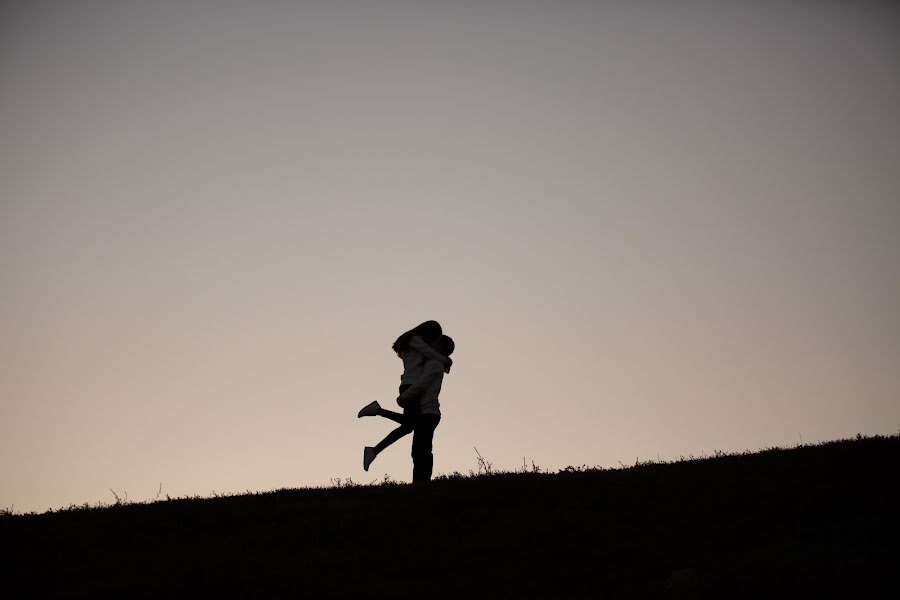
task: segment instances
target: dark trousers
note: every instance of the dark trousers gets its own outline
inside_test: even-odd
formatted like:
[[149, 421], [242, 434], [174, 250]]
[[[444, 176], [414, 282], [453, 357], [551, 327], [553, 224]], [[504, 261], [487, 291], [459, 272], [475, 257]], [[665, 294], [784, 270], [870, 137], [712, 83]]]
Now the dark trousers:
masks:
[[[377, 452], [379, 453], [392, 444], [403, 437], [414, 431], [415, 422], [415, 418], [418, 414], [419, 406], [418, 398], [415, 398], [403, 408], [403, 414], [384, 409], [379, 410], [379, 416], [389, 419], [398, 423], [400, 426], [393, 430], [382, 440], [375, 447]], [[399, 387], [399, 393], [402, 394], [410, 385], [404, 384]]]
[[433, 438], [435, 430], [440, 421], [440, 416], [431, 414], [421, 414], [415, 417], [413, 426], [414, 432], [412, 445], [413, 473], [413, 483], [421, 483], [430, 481], [433, 469]]
[[[414, 400], [405, 406], [403, 414], [383, 409], [379, 410], [379, 415], [398, 423], [399, 427], [392, 431], [380, 442], [375, 447], [378, 453], [408, 434], [413, 432], [412, 455], [414, 467], [413, 472], [413, 482], [430, 482], [433, 470], [433, 438], [435, 430], [440, 421], [440, 415], [420, 414], [418, 398]], [[400, 389], [401, 394], [410, 386], [401, 384]]]

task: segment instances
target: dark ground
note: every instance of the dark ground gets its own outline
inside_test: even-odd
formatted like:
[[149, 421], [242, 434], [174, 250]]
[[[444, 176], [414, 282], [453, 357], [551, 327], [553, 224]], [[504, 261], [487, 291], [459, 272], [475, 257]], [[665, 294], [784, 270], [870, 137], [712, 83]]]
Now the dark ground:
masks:
[[852, 597], [883, 595], [896, 587], [900, 525], [900, 436], [830, 442], [822, 445], [608, 471], [512, 474], [438, 480], [425, 487], [390, 485], [335, 489], [285, 490], [271, 493], [208, 499], [190, 499], [0, 517], [0, 595], [7, 597], [81, 597], [164, 598], [176, 596], [432, 598], [783, 597]]

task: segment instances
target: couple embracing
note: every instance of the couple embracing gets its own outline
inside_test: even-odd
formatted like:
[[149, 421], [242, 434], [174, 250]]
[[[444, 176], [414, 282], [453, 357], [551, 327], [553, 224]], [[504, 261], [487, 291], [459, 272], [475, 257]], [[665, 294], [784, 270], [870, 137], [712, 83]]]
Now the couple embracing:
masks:
[[413, 483], [430, 482], [433, 465], [432, 445], [434, 432], [440, 421], [441, 415], [439, 397], [444, 374], [449, 373], [452, 362], [450, 357], [456, 346], [451, 338], [443, 334], [441, 326], [435, 321], [427, 321], [402, 334], [394, 343], [392, 348], [402, 360], [404, 368], [397, 402], [403, 410], [403, 414], [382, 408], [376, 400], [359, 410], [358, 417], [381, 416], [400, 424], [374, 447], [365, 447], [363, 465], [366, 472], [379, 453], [401, 438], [412, 432]]

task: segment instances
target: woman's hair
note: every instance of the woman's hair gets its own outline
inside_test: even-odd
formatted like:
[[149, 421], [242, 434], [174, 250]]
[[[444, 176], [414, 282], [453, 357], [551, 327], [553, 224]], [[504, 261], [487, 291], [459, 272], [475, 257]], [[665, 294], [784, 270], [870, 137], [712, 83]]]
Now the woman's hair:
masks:
[[392, 348], [400, 357], [408, 348], [410, 339], [415, 336], [421, 337], [426, 343], [430, 344], [442, 335], [442, 329], [440, 325], [437, 321], [430, 320], [422, 323], [414, 328], [402, 334], [393, 344]]

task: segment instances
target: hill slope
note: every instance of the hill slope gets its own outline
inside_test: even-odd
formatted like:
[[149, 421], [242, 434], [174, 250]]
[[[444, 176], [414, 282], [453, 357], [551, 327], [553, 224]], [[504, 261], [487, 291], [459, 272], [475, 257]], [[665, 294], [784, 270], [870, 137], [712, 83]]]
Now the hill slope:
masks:
[[900, 436], [836, 441], [821, 445], [607, 471], [563, 472], [556, 474], [513, 474], [439, 480], [428, 486], [391, 485], [336, 489], [286, 490], [263, 494], [0, 517], [0, 571], [6, 584], [23, 596], [160, 598], [205, 591], [221, 596], [383, 597], [613, 597], [778, 596], [805, 597], [886, 589], [898, 561]]

